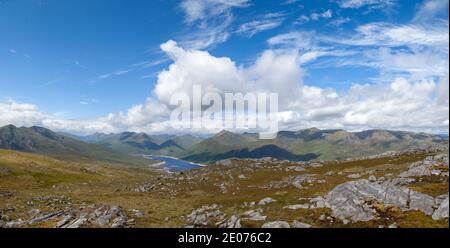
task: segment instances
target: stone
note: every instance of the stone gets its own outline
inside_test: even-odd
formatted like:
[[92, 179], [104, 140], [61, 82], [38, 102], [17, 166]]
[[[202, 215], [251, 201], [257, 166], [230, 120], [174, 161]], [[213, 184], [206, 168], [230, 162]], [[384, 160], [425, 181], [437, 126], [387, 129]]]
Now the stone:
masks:
[[81, 216], [73, 222], [65, 227], [69, 228], [79, 228], [83, 225], [88, 221], [88, 218], [84, 215]]
[[60, 220], [55, 226], [56, 228], [60, 228], [64, 226], [70, 222], [74, 217], [74, 215], [72, 214], [68, 214], [64, 216], [63, 219]]
[[124, 216], [120, 216], [116, 218], [112, 221], [112, 223], [111, 227], [116, 228], [122, 228], [126, 226], [127, 224], [127, 218]]
[[245, 219], [253, 221], [264, 221], [266, 220], [266, 216], [263, 216], [262, 213], [262, 209], [257, 209], [255, 210], [251, 210], [247, 211], [241, 215], [246, 218]]
[[321, 215], [320, 215], [319, 219], [320, 221], [324, 221], [326, 218], [327, 217], [323, 214]]
[[246, 176], [241, 174], [241, 175], [238, 176], [239, 179], [247, 179], [247, 177]]
[[372, 182], [376, 182], [377, 180], [375, 176], [371, 175], [370, 177], [369, 175], [369, 181]]
[[230, 159], [225, 159], [223, 160], [217, 161], [216, 164], [221, 165], [227, 166], [231, 166], [232, 164], [232, 160]]
[[309, 207], [309, 205], [307, 204], [297, 204], [293, 205], [289, 205], [282, 208], [287, 209], [296, 210], [299, 209], [308, 209]]
[[438, 220], [442, 219], [449, 218], [449, 198], [447, 194], [447, 198], [441, 202], [437, 210], [433, 213], [432, 217], [434, 220]]
[[361, 177], [361, 175], [357, 173], [353, 174], [351, 174], [346, 177], [353, 179], [356, 179]]
[[313, 227], [309, 224], [303, 223], [296, 220], [294, 220], [291, 226], [293, 228], [310, 228]]
[[310, 200], [310, 208], [314, 209], [317, 208], [328, 208], [330, 207], [327, 201], [322, 196], [318, 196], [313, 198]]
[[418, 210], [430, 216], [433, 211], [434, 200], [431, 196], [408, 189], [404, 187], [399, 187], [388, 184], [384, 184], [376, 182], [371, 182], [365, 179], [362, 179], [357, 181], [347, 182], [337, 186], [325, 196], [326, 200], [332, 211], [332, 216], [341, 219], [349, 219], [354, 222], [361, 221], [368, 221], [377, 218], [377, 213], [371, 205], [373, 200], [385, 205], [396, 206], [404, 211], [411, 210]]
[[136, 209], [131, 210], [134, 212], [134, 216], [138, 218], [141, 218], [145, 216], [144, 212], [141, 211]]
[[290, 226], [288, 222], [284, 221], [271, 221], [273, 222], [268, 222], [263, 224], [261, 227], [262, 228], [290, 228]]
[[28, 224], [33, 224], [50, 220], [59, 216], [64, 212], [59, 211], [59, 212], [50, 213], [39, 217], [37, 217], [28, 221]]
[[397, 228], [397, 224], [396, 223], [392, 223], [392, 224], [387, 227], [389, 228]]
[[224, 214], [218, 209], [220, 206], [216, 204], [212, 204], [210, 205], [205, 205], [200, 208], [193, 210], [192, 213], [187, 216], [187, 221], [195, 226], [207, 226], [210, 222], [210, 218], [220, 218], [224, 216]]
[[274, 198], [267, 197], [262, 199], [258, 202], [258, 205], [264, 205], [277, 201], [273, 199]]
[[240, 220], [238, 216], [234, 215], [232, 216], [231, 216], [229, 221], [228, 222], [226, 227], [229, 228], [241, 228]]

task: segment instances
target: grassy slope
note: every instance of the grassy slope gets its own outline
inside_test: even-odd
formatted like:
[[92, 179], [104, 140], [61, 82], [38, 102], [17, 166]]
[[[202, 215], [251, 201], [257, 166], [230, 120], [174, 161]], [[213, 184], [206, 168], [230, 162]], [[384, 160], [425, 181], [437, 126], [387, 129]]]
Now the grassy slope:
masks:
[[[405, 169], [410, 163], [425, 158], [428, 154], [400, 157], [396, 159], [379, 159], [345, 162], [330, 162], [322, 168], [311, 168], [304, 172], [288, 172], [276, 169], [270, 166], [253, 172], [247, 172], [245, 161], [232, 169], [216, 167], [202, 169], [204, 175], [191, 180], [165, 179], [157, 179], [154, 172], [142, 169], [123, 167], [109, 167], [100, 162], [82, 163], [68, 162], [33, 154], [0, 150], [0, 192], [13, 192], [13, 197], [0, 197], [0, 209], [5, 209], [9, 206], [15, 206], [17, 210], [7, 214], [15, 217], [28, 218], [30, 207], [25, 204], [33, 197], [51, 195], [63, 195], [71, 198], [74, 205], [79, 205], [96, 203], [101, 204], [119, 205], [128, 211], [132, 209], [139, 209], [146, 213], [145, 217], [136, 219], [136, 227], [179, 227], [186, 224], [181, 216], [189, 214], [192, 210], [206, 204], [218, 203], [224, 207], [223, 211], [230, 215], [248, 210], [240, 207], [243, 202], [258, 201], [265, 197], [272, 197], [278, 201], [262, 207], [269, 220], [282, 220], [291, 221], [295, 219], [321, 227], [330, 226], [329, 222], [318, 221], [319, 216], [329, 211], [325, 209], [307, 210], [284, 210], [283, 206], [301, 203], [299, 198], [323, 195], [337, 185], [350, 180], [344, 175], [325, 176], [325, 173], [331, 170], [349, 173], [374, 169], [376, 177], [391, 173], [396, 174]], [[401, 227], [448, 227], [448, 221], [432, 221], [430, 217], [417, 212], [410, 212], [397, 216], [392, 216], [389, 221], [383, 220], [354, 224], [354, 226], [375, 227], [379, 225], [387, 225], [395, 221]], [[326, 180], [325, 184], [317, 184], [302, 191], [292, 187], [263, 190], [256, 187], [291, 176], [305, 173], [316, 174], [316, 178]], [[428, 183], [424, 182], [410, 185], [416, 190], [433, 195], [448, 193], [448, 181]], [[159, 185], [157, 190], [144, 193], [137, 193], [132, 190], [136, 185], [144, 182], [155, 182]], [[227, 193], [222, 193], [217, 185], [221, 182], [227, 182], [228, 178], [223, 176], [223, 172], [227, 172], [235, 178]], [[242, 222], [243, 226], [258, 227], [261, 223]], [[345, 226], [337, 220], [332, 227]], [[237, 175], [245, 175], [248, 179], [238, 179]], [[53, 224], [43, 223], [39, 226], [52, 226]], [[43, 212], [47, 206], [38, 206]], [[203, 176], [207, 180], [200, 180]]]
[[150, 164], [154, 162], [140, 157], [132, 156], [109, 149], [97, 144], [92, 144], [84, 142], [55, 133], [47, 129], [38, 127], [26, 128], [25, 127], [17, 128], [13, 126], [5, 126], [0, 129], [2, 137], [0, 139], [7, 143], [3, 147], [10, 144], [14, 145], [19, 147], [10, 147], [14, 150], [22, 150], [24, 151], [47, 155], [64, 160], [79, 161], [79, 162], [97, 160], [117, 164], [125, 164], [137, 166], [141, 166]]

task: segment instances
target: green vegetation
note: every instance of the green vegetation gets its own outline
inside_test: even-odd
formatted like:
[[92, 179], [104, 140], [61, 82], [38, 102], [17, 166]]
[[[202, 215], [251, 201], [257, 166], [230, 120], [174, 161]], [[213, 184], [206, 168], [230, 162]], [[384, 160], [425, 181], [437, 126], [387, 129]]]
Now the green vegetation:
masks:
[[0, 149], [9, 149], [47, 155], [64, 160], [75, 161], [90, 161], [95, 160], [107, 162], [113, 164], [125, 164], [133, 166], [145, 166], [154, 162], [136, 156], [132, 156], [106, 148], [102, 145], [86, 143], [54, 132], [48, 129], [37, 127], [26, 128], [24, 127], [18, 128], [12, 125], [8, 125], [0, 128]]

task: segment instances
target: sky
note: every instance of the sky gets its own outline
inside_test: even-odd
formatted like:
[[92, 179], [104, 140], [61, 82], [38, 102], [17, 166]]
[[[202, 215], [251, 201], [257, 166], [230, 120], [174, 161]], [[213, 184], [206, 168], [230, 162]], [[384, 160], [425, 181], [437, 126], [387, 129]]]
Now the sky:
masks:
[[[101, 0], [0, 0], [0, 125], [43, 126], [54, 130], [83, 134], [130, 131], [153, 133], [166, 133], [179, 132], [169, 125], [170, 110], [169, 99], [172, 92], [190, 92], [194, 83], [219, 93], [234, 92], [279, 92], [280, 129], [288, 130], [315, 127], [329, 129], [336, 128], [354, 131], [377, 128], [448, 134], [449, 122], [449, 45], [448, 0], [282, 0], [278, 1], [256, 0], [157, 0], [151, 1]], [[191, 132], [213, 133], [221, 130], [212, 127]]]

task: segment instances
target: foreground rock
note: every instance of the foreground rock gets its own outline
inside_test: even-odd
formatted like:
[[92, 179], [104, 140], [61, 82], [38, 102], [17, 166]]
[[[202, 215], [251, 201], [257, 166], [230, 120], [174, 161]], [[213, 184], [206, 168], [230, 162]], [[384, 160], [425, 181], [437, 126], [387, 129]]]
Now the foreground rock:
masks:
[[284, 221], [272, 221], [274, 222], [269, 222], [265, 223], [260, 227], [264, 228], [290, 228], [290, 226], [288, 222]]
[[447, 194], [447, 198], [441, 202], [438, 209], [436, 210], [432, 216], [432, 217], [434, 220], [438, 220], [442, 219], [449, 218], [449, 197]]
[[377, 218], [377, 204], [381, 204], [387, 206], [393, 206], [397, 207], [403, 211], [412, 210], [418, 210], [428, 215], [432, 215], [434, 211], [435, 202], [434, 198], [428, 195], [411, 190], [405, 187], [399, 187], [386, 183], [371, 182], [367, 180], [363, 179], [361, 180], [349, 182], [339, 185], [327, 194], [325, 198], [332, 211], [332, 216], [344, 220], [350, 220], [354, 222], [361, 221], [368, 221]]

